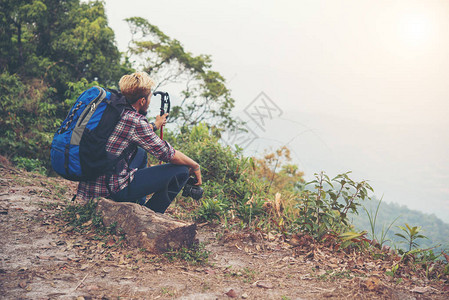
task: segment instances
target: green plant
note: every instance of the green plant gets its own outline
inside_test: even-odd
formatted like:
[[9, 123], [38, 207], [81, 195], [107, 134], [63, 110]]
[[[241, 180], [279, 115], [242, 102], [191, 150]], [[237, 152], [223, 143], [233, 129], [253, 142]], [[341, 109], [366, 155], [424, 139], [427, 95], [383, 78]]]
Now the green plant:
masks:
[[330, 281], [332, 282], [341, 278], [349, 279], [353, 278], [352, 272], [348, 270], [344, 271], [340, 271], [326, 270], [324, 274], [320, 275], [318, 275], [318, 279], [324, 281]]
[[241, 220], [249, 225], [250, 225], [253, 219], [258, 216], [263, 215], [265, 211], [264, 212], [263, 206], [265, 202], [263, 199], [257, 197], [257, 198], [252, 197], [250, 200], [246, 201], [242, 201], [242, 203], [235, 208], [237, 215]]
[[421, 227], [415, 226], [411, 227], [407, 224], [406, 223], [404, 228], [404, 226], [398, 226], [398, 228], [402, 230], [405, 234], [400, 233], [396, 233], [395, 235], [400, 237], [406, 241], [408, 247], [408, 251], [410, 251], [414, 248], [416, 248], [419, 246], [416, 240], [422, 238], [427, 238], [427, 237], [421, 234], [420, 235]]
[[156, 77], [161, 85], [172, 82], [176, 82], [177, 86], [183, 89], [179, 94], [177, 98], [181, 99], [180, 104], [172, 107], [170, 120], [182, 125], [190, 126], [205, 121], [217, 128], [223, 129], [229, 127], [234, 128], [237, 124], [236, 119], [231, 117], [231, 111], [234, 106], [234, 100], [231, 96], [230, 90], [226, 87], [225, 80], [219, 73], [211, 69], [212, 65], [210, 56], [206, 55], [193, 56], [190, 52], [186, 51], [180, 42], [167, 36], [156, 26], [150, 23], [146, 19], [139, 17], [134, 17], [125, 19], [131, 30], [131, 39], [129, 53], [134, 61], [136, 54], [142, 63], [143, 67], [152, 77]]
[[43, 163], [40, 160], [36, 159], [29, 158], [23, 157], [16, 157], [12, 159], [14, 163], [18, 168], [24, 169], [27, 171], [31, 172], [35, 172], [44, 175], [46, 174], [47, 170]]
[[443, 274], [447, 276], [448, 274], [449, 276], [449, 263], [447, 263], [444, 268], [443, 270]]
[[420, 265], [425, 271], [426, 278], [430, 278], [432, 273], [437, 265], [437, 261], [442, 254], [436, 256], [432, 249], [427, 249], [429, 250], [424, 250], [417, 255], [416, 261], [415, 263]]
[[161, 290], [161, 294], [164, 295], [171, 297], [175, 296], [176, 294], [176, 290], [170, 287], [162, 287]]
[[199, 219], [203, 219], [207, 221], [220, 220], [220, 218], [223, 212], [227, 206], [220, 198], [205, 198], [201, 200], [201, 204], [199, 208], [197, 209], [195, 213], [197, 218]]
[[370, 223], [371, 235], [372, 244], [373, 244], [377, 241], [378, 244], [381, 249], [385, 242], [387, 242], [386, 237], [388, 233], [393, 225], [397, 220], [399, 216], [394, 220], [386, 227], [385, 228], [385, 224], [383, 224], [379, 239], [376, 235], [376, 230], [377, 220], [379, 209], [383, 199], [383, 197], [381, 197], [377, 206], [374, 214], [369, 212], [368, 211], [365, 206], [362, 206], [366, 213], [368, 217]]
[[360, 201], [368, 199], [368, 191], [374, 191], [366, 181], [357, 182], [350, 179], [348, 175], [351, 172], [340, 174], [331, 179], [323, 172], [315, 175], [315, 180], [306, 183], [306, 186], [313, 184], [313, 189], [304, 190], [296, 206], [299, 212], [295, 222], [299, 227], [300, 230], [310, 234], [313, 238], [321, 239], [324, 235], [332, 232], [337, 233], [341, 233], [347, 231], [351, 228], [347, 217], [348, 211], [358, 214], [358, 206], [361, 206]]
[[114, 235], [118, 234], [123, 236], [120, 229], [116, 227], [117, 225], [116, 221], [109, 226], [104, 226], [101, 215], [96, 213], [97, 201], [91, 200], [84, 205], [69, 205], [62, 211], [60, 215], [66, 226], [72, 230], [80, 232], [86, 232], [92, 229], [100, 236], [94, 237], [94, 239], [103, 239], [103, 237], [110, 235]]
[[363, 248], [363, 243], [368, 241], [365, 236], [367, 232], [365, 231], [359, 232], [349, 231], [339, 235], [340, 241], [341, 239], [341, 245], [340, 243], [339, 248], [344, 249], [352, 245], [355, 245], [359, 247], [359, 248]]
[[190, 264], [197, 265], [205, 265], [208, 263], [208, 259], [210, 251], [206, 250], [204, 244], [200, 243], [195, 243], [189, 247], [183, 247], [179, 249], [175, 250], [171, 250], [163, 254], [169, 261], [180, 260], [184, 261]]
[[238, 277], [241, 278], [244, 283], [247, 283], [254, 282], [255, 278], [255, 277], [258, 273], [258, 272], [254, 270], [247, 267], [240, 269], [235, 270], [231, 270], [231, 266], [227, 267], [230, 269], [226, 276]]

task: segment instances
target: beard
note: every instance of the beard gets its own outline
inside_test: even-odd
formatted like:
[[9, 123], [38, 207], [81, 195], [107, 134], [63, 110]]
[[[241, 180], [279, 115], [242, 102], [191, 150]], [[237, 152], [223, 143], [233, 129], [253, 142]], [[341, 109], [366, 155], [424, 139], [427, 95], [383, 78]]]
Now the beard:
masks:
[[140, 114], [144, 116], [147, 116], [148, 112], [149, 111], [142, 108], [137, 112]]

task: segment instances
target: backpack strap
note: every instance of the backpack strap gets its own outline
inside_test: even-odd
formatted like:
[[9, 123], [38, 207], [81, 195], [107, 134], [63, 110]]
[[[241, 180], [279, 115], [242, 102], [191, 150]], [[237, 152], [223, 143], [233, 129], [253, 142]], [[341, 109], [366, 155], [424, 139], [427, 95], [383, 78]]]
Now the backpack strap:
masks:
[[99, 95], [95, 98], [87, 105], [75, 126], [71, 138], [70, 145], [79, 145], [86, 126], [98, 106], [103, 100], [106, 96], [106, 92], [101, 87], [95, 86], [99, 91]]

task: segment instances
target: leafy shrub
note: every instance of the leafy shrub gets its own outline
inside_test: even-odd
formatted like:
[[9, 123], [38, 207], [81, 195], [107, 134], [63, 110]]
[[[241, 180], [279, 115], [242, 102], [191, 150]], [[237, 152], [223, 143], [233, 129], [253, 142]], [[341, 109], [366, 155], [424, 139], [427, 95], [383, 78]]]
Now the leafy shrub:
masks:
[[172, 250], [165, 253], [164, 252], [164, 256], [170, 261], [179, 260], [184, 261], [190, 264], [195, 265], [207, 265], [210, 251], [206, 250], [204, 244], [200, 243], [195, 243], [189, 247], [184, 247], [178, 250]]
[[227, 206], [227, 204], [217, 198], [211, 198], [205, 197], [205, 198], [201, 200], [201, 204], [197, 210], [196, 213], [198, 219], [203, 219], [207, 221], [220, 220], [220, 216], [222, 215], [225, 210]]
[[298, 226], [298, 229], [309, 234], [315, 238], [320, 239], [327, 233], [339, 234], [351, 229], [347, 216], [348, 210], [356, 214], [362, 200], [369, 199], [368, 194], [368, 190], [373, 191], [371, 187], [366, 181], [356, 182], [349, 178], [348, 173], [340, 174], [331, 179], [323, 172], [319, 174], [315, 174], [315, 179], [305, 185], [313, 184], [313, 189], [304, 191], [296, 206], [298, 210], [298, 216], [295, 222]]
[[30, 172], [36, 172], [41, 174], [44, 175], [46, 174], [47, 170], [44, 165], [40, 160], [21, 157], [16, 157], [12, 160], [18, 168], [24, 169]]
[[403, 239], [406, 243], [408, 247], [407, 251], [411, 251], [414, 248], [418, 248], [418, 244], [415, 240], [422, 238], [427, 238], [427, 237], [419, 233], [421, 232], [421, 227], [415, 226], [412, 227], [407, 224], [406, 223], [404, 228], [404, 226], [398, 226], [402, 231], [404, 233], [397, 233], [394, 235], [398, 236]]
[[45, 167], [49, 167], [49, 153], [50, 145], [54, 132], [60, 121], [55, 116], [57, 105], [53, 103], [49, 100], [53, 94], [54, 90], [46, 86], [41, 82], [36, 80], [25, 84], [15, 75], [11, 75], [5, 72], [0, 75], [0, 93], [2, 97], [2, 101], [0, 101], [0, 126], [2, 129], [0, 133], [0, 153], [14, 157], [24, 157], [32, 159], [37, 159], [43, 162]]

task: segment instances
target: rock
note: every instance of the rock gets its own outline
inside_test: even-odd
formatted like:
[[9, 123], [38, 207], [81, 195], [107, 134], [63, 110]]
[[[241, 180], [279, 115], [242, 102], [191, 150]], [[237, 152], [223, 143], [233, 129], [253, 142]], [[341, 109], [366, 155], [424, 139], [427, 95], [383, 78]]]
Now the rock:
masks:
[[229, 291], [225, 293], [228, 297], [233, 298], [237, 298], [238, 296], [237, 292], [233, 289], [230, 289]]
[[256, 284], [257, 287], [268, 289], [273, 289], [274, 287], [274, 286], [271, 282], [265, 281], [258, 281]]
[[178, 249], [191, 246], [195, 240], [196, 232], [196, 224], [176, 220], [164, 214], [156, 213], [148, 208], [134, 203], [124, 202], [116, 202], [102, 198], [98, 202], [97, 209], [97, 213], [102, 215], [104, 225], [109, 226], [115, 223], [117, 229], [124, 233], [126, 239], [130, 245], [139, 248], [144, 248], [150, 252], [155, 253], [162, 253], [172, 249]]

